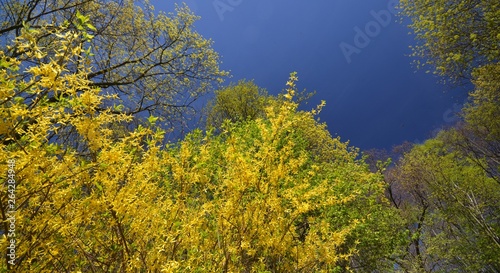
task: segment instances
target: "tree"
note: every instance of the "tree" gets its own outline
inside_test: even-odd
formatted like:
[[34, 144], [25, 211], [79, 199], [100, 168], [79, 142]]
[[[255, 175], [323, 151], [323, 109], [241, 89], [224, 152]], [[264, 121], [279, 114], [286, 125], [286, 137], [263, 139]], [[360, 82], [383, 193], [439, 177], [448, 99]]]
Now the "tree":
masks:
[[[185, 192], [196, 199], [185, 199], [186, 209], [181, 215], [194, 218], [196, 222], [182, 221], [179, 230], [188, 233], [190, 237], [179, 237], [176, 258], [178, 269], [208, 271], [218, 270], [242, 272], [269, 271], [273, 272], [368, 271], [377, 265], [388, 269], [393, 265], [389, 258], [398, 242], [396, 228], [397, 216], [383, 197], [384, 190], [381, 174], [370, 173], [367, 166], [357, 159], [357, 150], [351, 149], [337, 138], [332, 138], [331, 160], [325, 162], [317, 159], [309, 148], [307, 140], [297, 126], [315, 124], [313, 112], [297, 112], [297, 104], [292, 101], [295, 90], [296, 75], [292, 74], [288, 83], [286, 100], [265, 108], [265, 117], [241, 122], [231, 122], [227, 119], [221, 126], [221, 133], [216, 135], [197, 133], [192, 134], [172, 151], [168, 170], [172, 183], [169, 189], [181, 198], [188, 198]], [[311, 134], [326, 136], [324, 127], [316, 126], [310, 129]]]
[[485, 138], [490, 141], [500, 141], [500, 124], [497, 118], [500, 114], [500, 64], [495, 64], [482, 67], [476, 70], [474, 74], [473, 82], [475, 85], [475, 90], [470, 94], [472, 100], [464, 109], [464, 120], [472, 127], [476, 127], [478, 132], [480, 131], [484, 132]]
[[[112, 96], [105, 99], [104, 105], [113, 107], [115, 113], [131, 114], [136, 117], [154, 115], [172, 126], [179, 122], [184, 123], [183, 116], [193, 110], [192, 103], [219, 83], [227, 73], [218, 68], [219, 56], [211, 47], [211, 42], [193, 30], [193, 25], [197, 18], [186, 6], [177, 7], [175, 14], [155, 13], [148, 1], [135, 1], [131, 0], [117, 1], [86, 0], [68, 1], [37, 0], [23, 1], [0, 0], [0, 32], [1, 44], [6, 56], [20, 60], [23, 68], [40, 65], [40, 61], [55, 58], [57, 41], [52, 34], [61, 26], [75, 31], [88, 22], [93, 27], [87, 31], [87, 41], [82, 41], [86, 46], [86, 51], [75, 54], [74, 58], [81, 58], [85, 53], [89, 56], [87, 65], [94, 69], [85, 76], [91, 81], [90, 86], [99, 87], [106, 93]], [[13, 41], [21, 35], [24, 26], [28, 26], [33, 30], [30, 37], [31, 47], [43, 47], [44, 58], [39, 59], [24, 53], [25, 48], [19, 48]], [[35, 102], [45, 98], [51, 101], [60, 100], [54, 93], [44, 92], [24, 97], [27, 107], [32, 107]], [[66, 64], [65, 70], [76, 73], [83, 68]], [[20, 74], [25, 77], [30, 74]], [[81, 15], [86, 14], [88, 18]]]
[[[73, 30], [63, 26], [53, 29], [52, 40], [55, 58], [46, 59], [44, 49], [33, 45], [31, 38], [39, 30], [27, 28], [22, 30], [15, 45], [37, 62], [24, 72], [20, 71], [21, 62], [0, 52], [0, 119], [2, 126], [0, 149], [0, 173], [7, 173], [5, 162], [11, 162], [14, 173], [9, 184], [3, 175], [0, 179], [2, 230], [1, 246], [4, 250], [13, 243], [15, 248], [14, 257], [3, 256], [0, 263], [2, 270], [10, 269], [21, 272], [60, 271], [134, 271], [140, 268], [159, 270], [159, 262], [165, 258], [155, 247], [162, 241], [159, 231], [163, 218], [150, 216], [164, 214], [167, 208], [158, 180], [157, 152], [163, 133], [149, 128], [139, 128], [116, 141], [111, 140], [112, 131], [107, 128], [109, 123], [129, 121], [131, 116], [113, 113], [111, 109], [99, 110], [108, 95], [104, 94], [86, 78], [91, 69], [85, 65], [88, 57], [80, 57], [79, 53], [85, 50], [81, 41], [86, 39], [88, 26], [82, 25], [81, 30]], [[84, 156], [74, 149], [49, 141], [48, 137], [67, 126], [74, 127], [79, 139], [88, 149], [90, 155]], [[60, 99], [53, 101], [43, 97], [28, 106], [23, 100], [31, 94], [36, 95], [49, 91]], [[76, 73], [68, 71], [67, 66], [81, 67]], [[16, 221], [8, 221], [10, 215]]]
[[473, 158], [479, 166], [487, 171], [489, 175], [495, 179], [500, 185], [500, 124], [497, 117], [500, 113], [500, 64], [495, 64], [482, 67], [477, 69], [473, 75], [473, 82], [475, 85], [475, 90], [470, 93], [471, 100], [463, 109], [463, 114], [464, 123], [456, 130], [455, 147], [463, 151]]
[[483, 168], [476, 164], [476, 159], [453, 148], [453, 142], [449, 142], [453, 135], [453, 131], [440, 133], [437, 138], [426, 141], [423, 145], [416, 146], [407, 154], [402, 159], [393, 173], [393, 178], [403, 190], [411, 195], [404, 198], [400, 206], [408, 222], [408, 229], [410, 233], [411, 243], [408, 248], [408, 252], [400, 262], [401, 266], [410, 272], [439, 272], [443, 271], [474, 272], [496, 272], [500, 270], [500, 265], [497, 258], [500, 254], [500, 204], [498, 203], [500, 186]]
[[[304, 96], [296, 91], [295, 83], [298, 79], [294, 72], [290, 78], [286, 92], [278, 98], [272, 97], [261, 98], [266, 104], [260, 117], [251, 119], [234, 120], [226, 119], [218, 129], [224, 133], [220, 136], [236, 134], [228, 129], [236, 127], [240, 139], [233, 143], [255, 143], [241, 150], [248, 156], [252, 156], [256, 151], [253, 145], [263, 145], [262, 141], [255, 142], [259, 137], [253, 134], [253, 126], [275, 120], [278, 114], [287, 116], [286, 120], [290, 119], [286, 126], [277, 126], [283, 134], [279, 139], [285, 137], [289, 141], [279, 140], [280, 145], [294, 144], [298, 151], [302, 150], [307, 153], [310, 161], [315, 163], [331, 179], [342, 177], [350, 177], [358, 172], [353, 169], [357, 165], [366, 175], [370, 172], [364, 162], [356, 160], [358, 156], [358, 151], [344, 143], [338, 138], [332, 138], [326, 129], [326, 125], [318, 122], [315, 117], [324, 105], [324, 102], [315, 109], [308, 111], [295, 111], [299, 102], [295, 102], [295, 95]], [[389, 269], [393, 266], [390, 257], [401, 243], [401, 238], [397, 230], [398, 217], [390, 207], [386, 199], [381, 196], [382, 188], [373, 184], [356, 183], [358, 178], [348, 178], [342, 186], [342, 191], [352, 192], [359, 190], [361, 194], [360, 198], [343, 206], [338, 206], [327, 214], [333, 225], [339, 228], [349, 223], [350, 219], [363, 219], [361, 224], [348, 235], [344, 245], [340, 247], [342, 252], [347, 253], [354, 247], [355, 251], [351, 256], [338, 264], [338, 268], [350, 268], [359, 272], [368, 272], [377, 268]], [[230, 101], [225, 108], [225, 100], [217, 100], [221, 93], [217, 93], [216, 102], [221, 109], [231, 109], [232, 113], [241, 113], [246, 106], [233, 107], [234, 101]], [[296, 224], [299, 231], [305, 227], [309, 228], [309, 222], [300, 221]], [[240, 105], [250, 101], [260, 101], [259, 100], [237, 100], [235, 104]], [[232, 96], [243, 89], [233, 89]], [[302, 176], [297, 174], [293, 179], [302, 180]], [[372, 174], [374, 178], [381, 178], [380, 174]], [[222, 162], [223, 158], [218, 158], [215, 162]], [[299, 238], [306, 237], [304, 233]], [[244, 169], [248, 167], [239, 167]]]
[[208, 127], [221, 128], [225, 120], [228, 120], [232, 122], [239, 122], [249, 120], [253, 120], [265, 117], [265, 109], [269, 104], [270, 96], [269, 98], [265, 89], [260, 88], [251, 81], [248, 82], [243, 80], [234, 85], [231, 85], [223, 89], [216, 91], [214, 99], [208, 103], [206, 109], [207, 113], [206, 122]]
[[[208, 127], [213, 129], [218, 132], [222, 129], [222, 125], [227, 121], [234, 123], [267, 118], [266, 113], [268, 108], [275, 108], [275, 112], [282, 106], [284, 101], [293, 101], [299, 105], [311, 97], [314, 93], [306, 93], [306, 90], [299, 92], [293, 89], [292, 94], [284, 93], [280, 93], [277, 97], [268, 95], [266, 90], [259, 87], [252, 82], [241, 81], [234, 85], [231, 85], [225, 88], [215, 92], [215, 96], [212, 100], [208, 102], [206, 109], [207, 114], [206, 123]], [[328, 131], [325, 123], [320, 123], [313, 117], [319, 114], [325, 103], [323, 100], [318, 107], [310, 111], [297, 111], [297, 115], [303, 115], [302, 121], [295, 124], [295, 130], [301, 137], [303, 142], [307, 145], [307, 149], [318, 161], [329, 161], [335, 159], [333, 152], [338, 144]], [[292, 77], [296, 77], [294, 73]]]
[[423, 58], [425, 63], [435, 67], [435, 73], [454, 82], [471, 79], [475, 89], [470, 93], [470, 100], [461, 113], [463, 120], [450, 129], [441, 131], [439, 135], [420, 145], [413, 146], [399, 161], [386, 177], [392, 188], [392, 200], [407, 221], [409, 243], [406, 253], [398, 258], [398, 263], [405, 272], [499, 272], [500, 240], [500, 209], [498, 201], [500, 186], [498, 173], [500, 164], [498, 155], [500, 139], [498, 134], [499, 92], [498, 62], [500, 58], [499, 41], [500, 14], [498, 1], [413, 1], [401, 0], [403, 13], [412, 19], [411, 27], [414, 31], [420, 44], [414, 47], [414, 55]]
[[500, 49], [500, 4], [496, 1], [478, 1], [474, 0], [457, 2], [451, 1], [445, 1], [432, 2], [424, 0], [412, 1], [403, 0], [401, 3], [403, 14], [409, 16], [412, 21], [411, 27], [414, 31], [420, 44], [414, 48], [414, 55], [424, 58], [426, 63], [435, 66], [437, 74], [448, 77], [452, 81], [463, 79], [471, 80], [475, 88], [470, 94], [470, 100], [463, 110], [462, 116], [464, 121], [453, 130], [455, 136], [450, 139], [454, 144], [454, 148], [462, 151], [475, 160], [476, 164], [487, 171], [490, 176], [500, 181], [498, 173], [500, 162], [499, 154], [500, 148], [500, 140], [498, 118], [500, 103], [499, 99], [500, 85], [499, 71]]
[[496, 63], [500, 60], [500, 35], [498, 31], [500, 27], [500, 4], [494, 0], [481, 1], [477, 0], [458, 1], [446, 0], [435, 1], [423, 0], [402, 0], [400, 4], [402, 8], [402, 15], [408, 16], [412, 21], [410, 25], [419, 44], [413, 48], [415, 56], [424, 59], [422, 65], [428, 64], [434, 67], [436, 74], [448, 77], [453, 81], [460, 81], [464, 79], [470, 79], [474, 68]]

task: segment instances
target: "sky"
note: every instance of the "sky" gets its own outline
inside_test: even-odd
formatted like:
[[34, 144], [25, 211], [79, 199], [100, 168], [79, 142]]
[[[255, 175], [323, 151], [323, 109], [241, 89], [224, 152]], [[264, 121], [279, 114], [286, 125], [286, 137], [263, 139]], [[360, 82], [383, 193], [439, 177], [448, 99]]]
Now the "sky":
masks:
[[356, 0], [326, 0], [304, 1], [278, 0], [209, 0], [163, 1], [157, 0], [152, 2], [157, 10], [172, 11], [175, 3], [185, 2], [195, 14], [202, 17], [195, 25], [195, 30], [205, 37], [213, 41], [213, 47], [221, 56], [221, 68], [230, 71], [232, 77], [227, 83], [243, 79], [252, 80], [259, 86], [267, 89], [270, 94], [277, 94], [284, 89], [290, 72], [297, 71], [299, 79], [297, 85], [299, 90], [316, 91], [315, 95], [303, 109], [312, 109], [324, 99], [327, 104], [319, 116], [320, 120], [326, 123], [331, 134], [364, 150], [375, 148], [388, 149], [405, 141], [421, 143], [440, 128], [450, 126], [458, 119], [453, 115], [458, 112], [465, 101], [469, 89], [443, 85], [437, 77], [413, 66], [409, 46], [415, 44], [414, 37], [407, 26], [408, 22], [396, 17], [395, 0], [366, 1]]

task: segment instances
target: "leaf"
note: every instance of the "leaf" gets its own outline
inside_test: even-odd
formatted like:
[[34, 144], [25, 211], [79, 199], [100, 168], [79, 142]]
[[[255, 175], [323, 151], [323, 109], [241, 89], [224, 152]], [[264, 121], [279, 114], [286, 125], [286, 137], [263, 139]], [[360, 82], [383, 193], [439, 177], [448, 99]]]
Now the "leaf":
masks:
[[150, 116], [148, 119], [149, 124], [154, 125], [158, 119], [158, 117]]

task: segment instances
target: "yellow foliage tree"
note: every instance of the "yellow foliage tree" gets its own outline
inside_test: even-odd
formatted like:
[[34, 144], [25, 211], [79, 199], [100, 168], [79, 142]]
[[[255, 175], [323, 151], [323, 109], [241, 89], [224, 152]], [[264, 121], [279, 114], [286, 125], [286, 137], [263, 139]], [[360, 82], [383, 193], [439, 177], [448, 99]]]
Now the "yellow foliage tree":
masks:
[[[2, 258], [1, 267], [26, 272], [54, 271], [127, 271], [139, 268], [153, 268], [159, 261], [158, 252], [153, 250], [152, 238], [157, 238], [161, 217], [157, 217], [163, 199], [155, 175], [158, 171], [155, 142], [161, 139], [161, 131], [153, 133], [151, 129], [139, 128], [118, 141], [111, 142], [112, 131], [107, 128], [108, 123], [128, 121], [130, 116], [114, 114], [110, 110], [96, 111], [106, 97], [86, 79], [89, 71], [85, 64], [89, 60], [80, 56], [86, 35], [85, 30], [74, 31], [61, 27], [52, 33], [56, 58], [45, 59], [45, 52], [30, 39], [33, 33], [40, 30], [25, 28], [16, 42], [23, 52], [38, 61], [39, 65], [30, 67], [26, 72], [30, 77], [18, 78], [19, 62], [1, 53], [0, 119], [2, 123], [0, 161], [2, 174], [6, 173], [6, 162], [15, 160], [15, 236], [7, 238], [7, 186], [2, 175], [2, 202], [3, 232], [1, 247], [5, 250], [11, 239], [15, 239], [15, 260], [11, 263]], [[48, 136], [70, 126], [78, 132], [79, 139], [87, 148], [84, 152], [49, 141]], [[80, 67], [78, 73], [68, 73], [67, 65]], [[62, 98], [54, 102], [47, 99], [49, 94]], [[24, 98], [30, 98], [31, 94], [34, 101], [26, 103]], [[145, 151], [144, 143], [150, 143]]]

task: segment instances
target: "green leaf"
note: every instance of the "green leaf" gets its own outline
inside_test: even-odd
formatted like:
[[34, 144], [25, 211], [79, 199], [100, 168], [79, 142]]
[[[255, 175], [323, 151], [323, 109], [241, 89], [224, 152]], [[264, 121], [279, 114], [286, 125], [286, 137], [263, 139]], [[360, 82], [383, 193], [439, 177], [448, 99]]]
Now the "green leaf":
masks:
[[158, 117], [151, 116], [148, 118], [148, 122], [152, 125], [154, 125], [158, 119]]
[[16, 104], [20, 104], [24, 103], [24, 98], [22, 97], [16, 97], [15, 96], [14, 101]]
[[114, 110], [119, 112], [123, 111], [124, 107], [121, 103], [120, 105], [115, 105], [113, 106]]

